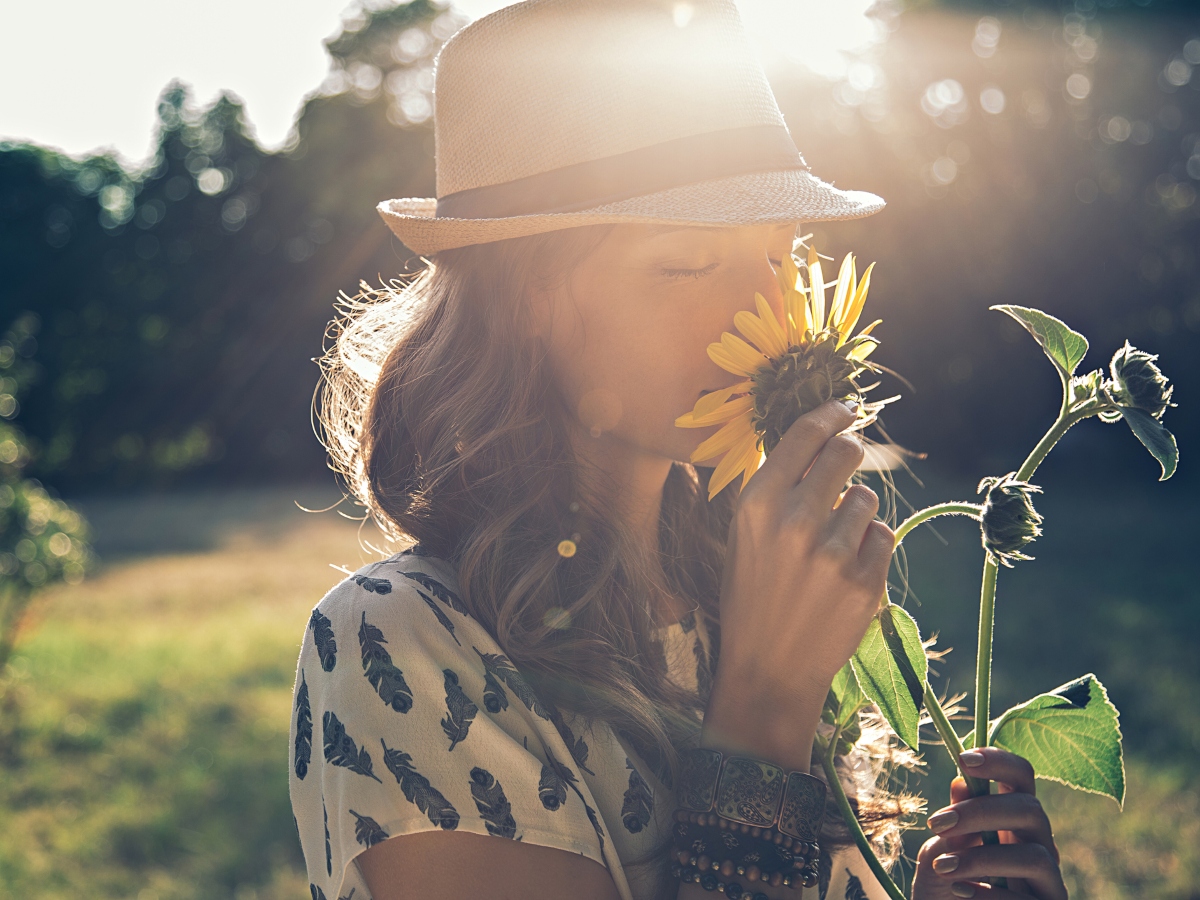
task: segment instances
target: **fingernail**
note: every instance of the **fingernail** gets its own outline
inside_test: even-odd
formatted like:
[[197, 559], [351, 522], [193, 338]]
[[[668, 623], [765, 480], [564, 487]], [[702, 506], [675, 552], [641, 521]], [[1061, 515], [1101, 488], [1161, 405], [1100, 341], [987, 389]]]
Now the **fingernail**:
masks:
[[939, 874], [946, 874], [955, 871], [959, 866], [960, 859], [957, 855], [951, 854], [944, 854], [934, 859], [932, 865], [935, 872]]
[[928, 828], [935, 833], [939, 833], [955, 826], [959, 822], [959, 817], [958, 813], [952, 810], [944, 810], [936, 813], [928, 818], [927, 823]]
[[846, 399], [839, 401], [843, 405], [852, 413], [857, 413], [859, 405], [858, 401], [854, 399]]
[[951, 892], [955, 897], [962, 898], [971, 898], [975, 896], [976, 890], [975, 886], [968, 883], [956, 882], [951, 885]]
[[972, 750], [964, 752], [959, 755], [959, 760], [962, 765], [966, 767], [975, 767], [983, 764], [985, 760], [984, 755], [977, 751]]

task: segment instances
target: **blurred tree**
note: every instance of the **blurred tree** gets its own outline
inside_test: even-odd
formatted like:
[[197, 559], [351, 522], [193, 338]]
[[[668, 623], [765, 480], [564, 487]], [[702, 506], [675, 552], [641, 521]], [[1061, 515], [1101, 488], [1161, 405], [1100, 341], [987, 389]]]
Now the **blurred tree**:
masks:
[[[1200, 15], [1083, 0], [1068, 7], [1016, 0], [973, 4], [925, 4], [898, 15], [894, 4], [879, 4], [888, 42], [851, 63], [844, 78], [824, 81], [793, 65], [769, 72], [795, 138], [816, 172], [838, 184], [874, 190], [888, 199], [888, 210], [866, 221], [815, 226], [823, 249], [878, 260], [878, 312], [885, 318], [881, 355], [917, 387], [887, 417], [893, 433], [905, 445], [930, 452], [936, 468], [974, 474], [1006, 470], [1052, 410], [1053, 395], [1033, 345], [986, 306], [1011, 301], [1045, 308], [1093, 337], [1098, 365], [1126, 337], [1161, 357], [1182, 402], [1200, 389], [1200, 369], [1191, 348], [1200, 326]], [[0, 144], [0, 327], [30, 310], [44, 323], [35, 358], [40, 368], [18, 420], [30, 438], [31, 472], [69, 490], [223, 480], [282, 480], [320, 476], [323, 456], [306, 425], [322, 335], [338, 291], [404, 271], [412, 257], [381, 224], [373, 208], [382, 198], [433, 195], [432, 59], [464, 17], [432, 0], [355, 8], [328, 44], [331, 73], [304, 104], [288, 147], [266, 154], [250, 139], [239, 102], [227, 95], [205, 110], [194, 110], [182, 85], [169, 85], [159, 105], [158, 150], [144, 171], [128, 174], [106, 156], [76, 162], [40, 148]], [[1200, 439], [1200, 418], [1170, 420], [1183, 446]], [[1119, 434], [1108, 442], [1135, 467], [1146, 464]], [[1051, 465], [1074, 466], [1098, 453], [1072, 457], [1071, 437]]]
[[192, 109], [186, 87], [173, 82], [160, 99], [157, 150], [145, 171], [128, 175], [109, 157], [77, 162], [37, 147], [0, 145], [0, 268], [13, 275], [0, 284], [0, 324], [30, 311], [45, 323], [37, 355], [38, 371], [20, 421], [31, 437], [32, 469], [66, 488], [157, 486], [206, 478], [279, 480], [317, 476], [322, 453], [306, 427], [317, 356], [336, 295], [366, 277], [393, 277], [410, 257], [382, 225], [373, 207], [381, 198], [432, 194], [431, 63], [438, 47], [465, 20], [433, 2], [417, 2], [353, 15], [330, 44], [330, 79], [303, 105], [291, 144], [281, 154], [266, 154], [250, 138], [239, 101], [224, 94], [207, 110]]
[[89, 554], [86, 538], [86, 525], [81, 516], [67, 505], [51, 496], [38, 480], [25, 478], [23, 472], [31, 457], [21, 429], [5, 421], [18, 411], [23, 387], [35, 370], [28, 358], [35, 351], [38, 320], [33, 314], [24, 314], [13, 325], [0, 341], [0, 428], [0, 675], [4, 670], [13, 649], [18, 628], [34, 592], [45, 585], [64, 579], [73, 583], [82, 579]]

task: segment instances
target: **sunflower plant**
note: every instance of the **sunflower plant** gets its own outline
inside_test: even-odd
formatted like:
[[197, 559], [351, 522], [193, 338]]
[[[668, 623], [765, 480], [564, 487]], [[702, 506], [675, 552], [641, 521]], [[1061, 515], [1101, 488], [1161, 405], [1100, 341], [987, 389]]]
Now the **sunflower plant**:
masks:
[[[999, 571], [1031, 557], [1025, 552], [1041, 533], [1042, 518], [1032, 500], [1042, 490], [1031, 481], [1039, 465], [1072, 426], [1093, 415], [1108, 423], [1124, 422], [1160, 464], [1162, 481], [1174, 474], [1179, 457], [1175, 439], [1160, 421], [1172, 404], [1172, 387], [1153, 356], [1127, 343], [1113, 355], [1107, 368], [1076, 374], [1089, 348], [1087, 339], [1056, 318], [1035, 309], [1003, 304], [992, 308], [1018, 321], [1039, 344], [1059, 375], [1063, 398], [1057, 418], [1017, 470], [980, 481], [980, 500], [942, 502], [916, 512], [895, 528], [896, 547], [917, 526], [941, 515], [965, 515], [979, 522], [983, 553], [973, 730], [960, 737], [930, 684], [925, 650], [916, 620], [885, 595], [861, 645], [832, 684], [822, 717], [833, 732], [817, 738], [817, 749], [835, 802], [872, 870], [893, 900], [905, 900], [861, 829], [835, 769], [835, 756], [857, 735], [859, 712], [873, 702], [903, 743], [917, 751], [922, 715], [927, 716], [956, 766], [963, 749], [991, 744], [1026, 757], [1041, 777], [1124, 803], [1125, 782], [1118, 714], [1099, 679], [1089, 673], [991, 718], [990, 691], [995, 600]], [[898, 398], [867, 399], [875, 384], [863, 383], [883, 370], [868, 359], [879, 342], [873, 333], [878, 319], [854, 334], [865, 305], [873, 265], [858, 278], [854, 256], [847, 254], [834, 281], [826, 283], [816, 247], [808, 246], [805, 259], [785, 258], [778, 273], [784, 300], [782, 321], [761, 295], [755, 295], [755, 312], [741, 311], [733, 319], [738, 334], [725, 333], [707, 349], [710, 359], [742, 381], [703, 397], [675, 423], [683, 428], [722, 426], [692, 453], [696, 463], [721, 457], [710, 479], [710, 499], [739, 477], [744, 487], [795, 419], [829, 400], [856, 400], [859, 412], [850, 430], [860, 430], [875, 422], [882, 407]], [[991, 785], [962, 773], [974, 795], [986, 793]]]

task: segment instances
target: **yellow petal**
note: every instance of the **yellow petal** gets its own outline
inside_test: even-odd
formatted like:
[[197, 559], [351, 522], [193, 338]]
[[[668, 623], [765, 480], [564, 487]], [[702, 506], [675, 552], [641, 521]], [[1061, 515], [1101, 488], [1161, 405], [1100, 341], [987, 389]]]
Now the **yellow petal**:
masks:
[[799, 344], [807, 327], [807, 299], [802, 290], [790, 290], [784, 294], [785, 309], [788, 321], [788, 341], [790, 346]]
[[848, 253], [844, 258], [839, 271], [833, 298], [830, 308], [827, 326], [839, 330], [842, 314], [852, 290], [853, 268], [853, 255]]
[[727, 451], [754, 433], [752, 423], [748, 414], [729, 422], [714, 434], [700, 444], [692, 454], [691, 461], [697, 463], [712, 459]]
[[825, 320], [825, 285], [823, 279], [821, 263], [814, 250], [810, 250], [808, 269], [809, 269], [809, 285], [812, 328], [814, 332], [821, 328]]
[[789, 291], [795, 290], [799, 276], [799, 272], [791, 253], [785, 255], [781, 261], [781, 266], [777, 274], [777, 278], [782, 292], [785, 294]]
[[717, 343], [708, 345], [707, 354], [711, 360], [724, 370], [736, 375], [744, 377], [752, 373], [745, 370], [737, 361], [732, 358], [722, 345]]
[[846, 354], [846, 359], [861, 361], [867, 358], [880, 343], [875, 340], [867, 340]]
[[882, 319], [877, 319], [870, 323], [870, 324], [860, 331], [858, 336], [865, 336], [870, 334], [877, 325], [881, 324]]
[[757, 436], [752, 431], [744, 439], [729, 451], [716, 467], [710, 479], [709, 486], [709, 499], [711, 500], [726, 486], [743, 471], [747, 454], [747, 448], [755, 448], [757, 441]]
[[771, 355], [777, 356], [786, 351], [788, 346], [788, 337], [784, 325], [780, 323], [773, 309], [761, 294], [755, 293], [755, 301], [759, 316], [765, 323], [777, 342], [780, 348], [779, 352]]
[[860, 317], [864, 307], [870, 283], [870, 277], [875, 263], [871, 263], [868, 267], [857, 287], [853, 300], [843, 316], [844, 331], [840, 329], [841, 335], [838, 346], [842, 344], [852, 333]]
[[731, 400], [702, 415], [694, 411], [678, 418], [675, 423], [679, 427], [687, 428], [706, 427], [725, 423], [752, 410], [754, 406], [754, 398], [748, 395]]
[[750, 391], [753, 385], [751, 381], [744, 381], [730, 387], [709, 393], [700, 398], [694, 406], [693, 412], [696, 417], [707, 415], [728, 401], [733, 395]]
[[750, 448], [744, 461], [744, 472], [742, 488], [744, 489], [748, 483], [750, 479], [757, 471], [765, 460], [765, 456], [756, 441], [754, 445]]
[[734, 362], [743, 367], [739, 374], [750, 375], [769, 362], [765, 356], [740, 338], [727, 332], [723, 332], [720, 345]]

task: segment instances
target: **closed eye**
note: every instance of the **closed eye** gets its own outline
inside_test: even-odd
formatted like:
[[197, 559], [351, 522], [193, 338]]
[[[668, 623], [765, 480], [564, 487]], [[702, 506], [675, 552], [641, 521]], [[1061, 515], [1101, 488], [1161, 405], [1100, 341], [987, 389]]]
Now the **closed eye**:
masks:
[[702, 268], [664, 269], [661, 270], [663, 276], [670, 279], [695, 279], [703, 277], [709, 274], [718, 267], [718, 263], [713, 263]]

